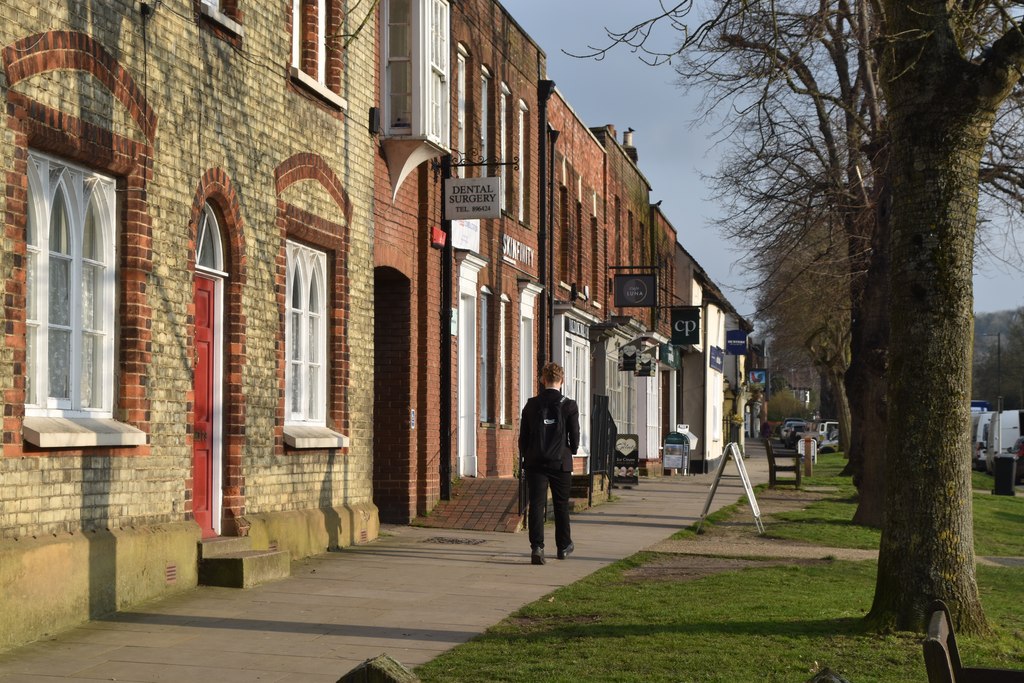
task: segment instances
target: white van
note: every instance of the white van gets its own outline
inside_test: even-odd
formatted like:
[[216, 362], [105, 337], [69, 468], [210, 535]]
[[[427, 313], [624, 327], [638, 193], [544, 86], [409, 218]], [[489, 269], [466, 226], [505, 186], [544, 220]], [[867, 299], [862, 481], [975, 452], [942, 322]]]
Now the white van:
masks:
[[[1021, 425], [1024, 411], [1018, 410], [1004, 411], [1000, 413], [983, 413], [979, 418], [975, 440], [975, 449], [980, 442], [984, 450], [985, 470], [991, 474], [997, 447], [1003, 452], [1011, 449], [1021, 434]], [[995, 427], [997, 420], [1001, 436], [998, 445], [995, 436]]]

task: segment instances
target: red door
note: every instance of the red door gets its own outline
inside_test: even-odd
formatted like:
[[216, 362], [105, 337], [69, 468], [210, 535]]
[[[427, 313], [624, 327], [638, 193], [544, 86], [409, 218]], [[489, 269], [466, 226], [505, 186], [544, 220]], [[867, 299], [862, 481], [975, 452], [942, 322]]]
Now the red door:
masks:
[[192, 507], [195, 520], [200, 526], [204, 538], [216, 536], [213, 526], [213, 476], [214, 454], [213, 450], [214, 390], [215, 331], [214, 326], [216, 315], [215, 280], [197, 276], [195, 283], [195, 336], [196, 362], [194, 386], [193, 463], [193, 492]]

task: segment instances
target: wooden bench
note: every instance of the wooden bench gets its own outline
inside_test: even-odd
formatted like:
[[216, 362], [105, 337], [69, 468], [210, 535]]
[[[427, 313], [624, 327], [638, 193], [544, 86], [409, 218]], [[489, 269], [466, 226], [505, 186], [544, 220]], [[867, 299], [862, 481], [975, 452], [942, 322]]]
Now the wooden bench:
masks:
[[929, 609], [931, 615], [928, 626], [927, 636], [923, 643], [924, 656], [929, 683], [1024, 683], [1024, 671], [1018, 670], [966, 667], [962, 665], [948, 608], [941, 600], [934, 600]]
[[[793, 484], [796, 488], [800, 488], [802, 477], [802, 466], [801, 457], [798, 452], [775, 454], [770, 438], [765, 440], [765, 447], [769, 468], [769, 488], [774, 488], [778, 483]], [[777, 477], [777, 473], [790, 473], [795, 476], [781, 479]], [[780, 464], [779, 460], [784, 461]]]

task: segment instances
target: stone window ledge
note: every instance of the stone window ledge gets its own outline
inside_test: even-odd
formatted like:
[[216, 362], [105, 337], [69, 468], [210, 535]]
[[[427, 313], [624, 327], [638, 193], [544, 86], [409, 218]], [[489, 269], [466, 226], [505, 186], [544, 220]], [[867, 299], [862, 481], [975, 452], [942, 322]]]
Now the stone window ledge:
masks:
[[90, 418], [27, 417], [23, 419], [22, 436], [28, 442], [42, 448], [123, 447], [145, 445], [147, 440], [146, 434], [139, 429], [112, 419]]
[[216, 8], [200, 1], [200, 13], [204, 16], [236, 36], [240, 38], [244, 38], [244, 29], [240, 24]]
[[285, 425], [284, 430], [284, 441], [286, 446], [296, 449], [327, 449], [347, 448], [350, 442], [349, 437], [320, 426], [296, 425]]
[[347, 111], [348, 105], [347, 100], [334, 92], [300, 69], [294, 66], [290, 66], [290, 76], [293, 82], [294, 82], [331, 106], [341, 111]]

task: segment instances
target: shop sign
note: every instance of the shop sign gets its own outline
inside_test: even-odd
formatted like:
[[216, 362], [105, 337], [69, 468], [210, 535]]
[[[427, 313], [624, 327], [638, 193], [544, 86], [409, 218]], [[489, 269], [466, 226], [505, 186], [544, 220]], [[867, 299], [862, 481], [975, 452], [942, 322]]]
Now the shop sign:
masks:
[[621, 434], [616, 438], [612, 484], [629, 486], [638, 485], [639, 481], [639, 454], [638, 450], [639, 436], [635, 434]]
[[498, 177], [487, 177], [485, 178], [449, 178], [444, 181], [444, 216], [447, 220], [482, 218], [501, 218], [500, 200], [502, 189], [502, 179]]
[[589, 327], [581, 321], [566, 317], [565, 319], [565, 332], [569, 334], [589, 340]]
[[618, 308], [643, 307], [656, 307], [656, 276], [652, 274], [633, 274], [625, 275], [619, 274], [614, 276], [614, 306]]
[[748, 375], [748, 383], [755, 385], [767, 386], [768, 373], [767, 369], [759, 368], [749, 370]]
[[635, 372], [637, 361], [637, 348], [631, 345], [620, 347], [619, 352], [619, 359], [618, 370], [626, 372]]
[[747, 352], [747, 333], [743, 330], [728, 330], [726, 333], [726, 352], [731, 355], [745, 355]]
[[701, 331], [700, 327], [701, 317], [701, 308], [696, 306], [671, 308], [671, 343], [676, 346], [693, 345], [699, 345], [701, 341]]
[[676, 348], [671, 344], [659, 344], [659, 359], [661, 363], [673, 369], [678, 369], [679, 363], [678, 354]]
[[461, 219], [452, 221], [452, 248], [472, 251], [478, 253], [480, 252], [480, 221], [477, 219]]
[[724, 351], [721, 347], [711, 346], [709, 350], [709, 367], [720, 372], [724, 371]]
[[657, 357], [653, 353], [645, 351], [638, 354], [635, 367], [634, 375], [638, 377], [655, 377], [657, 369]]
[[502, 238], [502, 252], [503, 258], [509, 261], [522, 263], [523, 265], [531, 267], [534, 265], [534, 248], [522, 243], [506, 234]]

